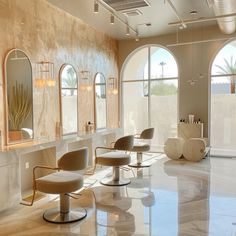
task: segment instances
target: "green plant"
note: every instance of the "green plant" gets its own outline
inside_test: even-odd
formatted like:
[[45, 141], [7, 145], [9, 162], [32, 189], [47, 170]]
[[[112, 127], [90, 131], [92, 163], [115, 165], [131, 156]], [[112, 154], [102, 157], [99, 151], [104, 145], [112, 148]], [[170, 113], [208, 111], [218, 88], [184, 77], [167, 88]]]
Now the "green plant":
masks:
[[173, 95], [177, 94], [177, 87], [173, 84], [167, 84], [162, 81], [158, 81], [158, 84], [155, 84], [155, 85], [151, 87], [151, 95], [162, 96]]
[[8, 96], [8, 114], [10, 130], [20, 130], [23, 122], [26, 120], [31, 112], [32, 108], [32, 104], [30, 91], [29, 91], [28, 87], [24, 87], [23, 84], [18, 84], [16, 80], [15, 86], [14, 84], [10, 89]]

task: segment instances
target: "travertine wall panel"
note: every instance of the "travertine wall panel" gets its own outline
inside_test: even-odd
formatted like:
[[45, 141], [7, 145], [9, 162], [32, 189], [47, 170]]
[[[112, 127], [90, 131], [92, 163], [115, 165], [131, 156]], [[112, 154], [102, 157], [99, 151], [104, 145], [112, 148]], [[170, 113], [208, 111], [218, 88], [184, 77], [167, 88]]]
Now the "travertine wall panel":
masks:
[[[57, 82], [55, 87], [42, 89], [34, 87], [34, 125], [36, 138], [55, 138], [56, 123], [60, 121], [59, 90], [59, 70], [62, 64], [67, 63], [73, 65], [79, 75], [79, 71], [84, 70], [90, 70], [92, 75], [91, 83], [96, 72], [102, 72], [106, 78], [111, 77], [118, 77], [118, 68], [117, 64], [118, 46], [116, 40], [110, 38], [104, 34], [95, 30], [78, 19], [54, 7], [44, 0], [1, 0], [0, 15], [0, 62], [3, 66], [5, 54], [12, 48], [18, 48], [24, 51], [30, 58], [33, 68], [34, 80], [35, 78], [35, 70], [34, 63], [44, 60], [54, 62], [55, 77]], [[85, 122], [94, 120], [94, 106], [93, 91], [79, 91], [78, 99], [79, 121], [79, 129], [84, 130]], [[118, 96], [108, 95], [108, 127], [118, 127]], [[3, 106], [4, 107], [2, 86], [3, 76], [3, 67], [1, 67], [0, 82], [1, 87], [0, 92], [0, 114], [1, 118], [0, 123], [0, 130], [4, 131]]]

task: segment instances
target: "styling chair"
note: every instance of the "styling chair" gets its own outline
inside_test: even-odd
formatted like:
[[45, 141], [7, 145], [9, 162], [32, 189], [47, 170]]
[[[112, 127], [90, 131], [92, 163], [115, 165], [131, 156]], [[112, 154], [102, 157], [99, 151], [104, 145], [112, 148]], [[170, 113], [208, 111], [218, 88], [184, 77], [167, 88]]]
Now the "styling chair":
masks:
[[[99, 164], [105, 166], [109, 166], [113, 167], [113, 173], [112, 178], [105, 178], [100, 181], [101, 184], [109, 186], [121, 186], [126, 185], [130, 183], [130, 179], [121, 178], [120, 175], [120, 167], [129, 164], [131, 160], [130, 154], [126, 153], [132, 150], [133, 146], [134, 139], [133, 135], [128, 135], [130, 136], [125, 136], [119, 139], [114, 143], [114, 147], [97, 147], [95, 150], [95, 169], [97, 164]], [[108, 151], [102, 154], [98, 154], [98, 150]]]
[[[86, 209], [80, 208], [70, 210], [70, 194], [82, 188], [83, 186], [83, 175], [75, 171], [82, 171], [87, 167], [88, 163], [88, 148], [85, 147], [78, 150], [66, 153], [57, 161], [58, 167], [42, 166], [35, 166], [33, 170], [33, 195], [31, 204], [28, 204], [29, 206], [33, 204], [36, 191], [38, 191], [50, 194], [59, 194], [60, 196], [59, 208], [47, 209], [43, 215], [44, 220], [53, 223], [68, 223], [77, 221], [81, 220], [86, 217], [87, 213]], [[54, 170], [55, 172], [45, 176], [36, 179], [36, 173], [38, 169]], [[21, 203], [25, 205], [27, 204]]]
[[130, 167], [138, 168], [149, 167], [151, 164], [147, 162], [143, 163], [142, 158], [143, 160], [143, 152], [146, 152], [150, 150], [150, 145], [147, 143], [141, 141], [151, 140], [153, 137], [154, 132], [154, 128], [149, 128], [142, 131], [141, 134], [138, 134], [133, 137], [137, 140], [135, 140], [134, 145], [132, 151], [137, 153], [137, 161], [138, 162], [129, 164]]

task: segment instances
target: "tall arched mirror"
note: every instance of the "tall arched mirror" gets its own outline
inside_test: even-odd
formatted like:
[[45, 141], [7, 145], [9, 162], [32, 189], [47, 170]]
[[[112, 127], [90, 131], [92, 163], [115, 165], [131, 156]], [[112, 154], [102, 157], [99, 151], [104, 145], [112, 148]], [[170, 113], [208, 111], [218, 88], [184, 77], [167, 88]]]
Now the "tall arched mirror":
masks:
[[27, 55], [22, 51], [18, 49], [14, 49], [9, 51], [5, 59], [5, 88], [6, 102], [5, 106], [6, 110], [5, 112], [6, 116], [6, 142], [7, 144], [24, 142], [33, 138], [33, 104], [32, 81], [32, 68], [31, 63]]
[[62, 130], [63, 135], [69, 134], [77, 132], [78, 122], [77, 100], [77, 96], [78, 78], [75, 70], [73, 66], [69, 64], [63, 64], [60, 70], [61, 100], [61, 118], [62, 126], [63, 132]]
[[95, 108], [95, 128], [97, 129], [101, 129], [106, 127], [107, 111], [106, 112], [107, 107], [106, 94], [106, 80], [103, 74], [101, 73], [97, 73], [95, 76], [94, 82], [95, 102], [94, 100]]

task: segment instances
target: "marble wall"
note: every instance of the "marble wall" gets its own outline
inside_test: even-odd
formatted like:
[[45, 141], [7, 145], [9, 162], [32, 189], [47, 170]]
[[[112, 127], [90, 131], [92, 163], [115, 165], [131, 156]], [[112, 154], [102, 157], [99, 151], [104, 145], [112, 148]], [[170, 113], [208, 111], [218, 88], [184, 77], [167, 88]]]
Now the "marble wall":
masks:
[[[54, 63], [56, 86], [52, 88], [34, 88], [34, 105], [33, 103], [35, 137], [53, 139], [56, 135], [56, 125], [60, 120], [59, 80], [58, 76], [60, 67], [65, 63], [69, 63], [73, 65], [79, 76], [79, 71], [84, 70], [88, 70], [92, 72], [92, 77], [98, 72], [102, 72], [106, 78], [110, 77], [114, 77], [118, 78], [118, 45], [117, 41], [94, 29], [76, 18], [61, 10], [54, 7], [44, 0], [23, 0], [19, 1], [15, 0], [0, 0], [0, 62], [2, 66], [0, 76], [0, 129], [4, 137], [4, 89], [3, 80], [4, 72], [3, 68], [5, 55], [11, 48], [18, 48], [24, 51], [29, 57], [31, 61], [33, 70], [33, 74], [35, 74], [35, 63], [44, 60], [50, 61]], [[84, 130], [86, 121], [94, 121], [94, 106], [93, 91], [79, 91], [78, 98], [79, 124], [79, 130]], [[118, 115], [118, 96], [113, 94], [108, 94], [108, 127], [113, 128], [118, 127], [119, 122]], [[92, 84], [93, 78], [90, 79]]]

